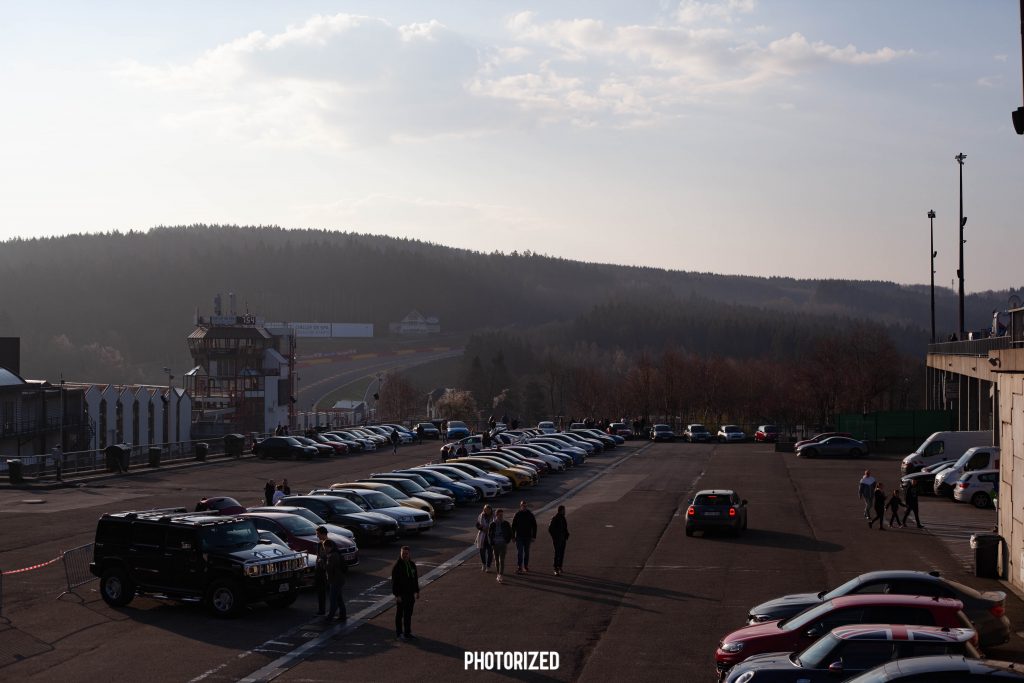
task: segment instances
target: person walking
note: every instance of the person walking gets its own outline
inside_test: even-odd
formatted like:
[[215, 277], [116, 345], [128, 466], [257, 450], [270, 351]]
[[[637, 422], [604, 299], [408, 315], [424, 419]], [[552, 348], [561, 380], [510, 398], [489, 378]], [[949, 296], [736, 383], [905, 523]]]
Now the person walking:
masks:
[[881, 482], [876, 482], [872, 497], [872, 502], [874, 510], [874, 516], [870, 518], [868, 522], [869, 528], [873, 527], [873, 522], [877, 520], [879, 523], [879, 530], [884, 530], [884, 517], [886, 502], [886, 498], [883, 487]]
[[273, 494], [272, 499], [272, 505], [277, 505], [285, 496], [283, 488], [283, 484], [278, 484]]
[[493, 550], [494, 561], [497, 575], [496, 579], [497, 583], [503, 583], [503, 576], [505, 564], [505, 557], [508, 543], [513, 540], [513, 530], [509, 522], [505, 521], [503, 509], [496, 509], [495, 517], [488, 528], [488, 539]]
[[343, 556], [334, 541], [326, 540], [324, 545], [328, 551], [326, 573], [327, 577], [329, 600], [329, 610], [326, 616], [327, 621], [333, 620], [336, 616], [339, 621], [347, 621], [347, 613], [342, 591], [345, 581], [348, 568]]
[[448, 424], [447, 419], [441, 422], [440, 430], [443, 441], [446, 445], [448, 442]]
[[418, 423], [416, 429], [416, 433], [419, 445], [423, 445], [424, 432], [424, 428], [422, 423]]
[[516, 544], [517, 556], [517, 574], [528, 573], [528, 568], [531, 543], [536, 539], [537, 525], [535, 517], [528, 507], [527, 501], [523, 500], [520, 504], [519, 511], [514, 515], [512, 523], [513, 537]]
[[329, 542], [333, 547], [333, 543], [328, 539], [328, 530], [323, 526], [318, 526], [316, 530], [316, 535], [318, 540], [314, 578], [314, 585], [316, 592], [318, 605], [316, 616], [325, 616], [328, 583], [327, 572], [327, 563], [329, 552], [327, 545]]
[[287, 478], [284, 478], [281, 485], [285, 496], [291, 496], [291, 490]]
[[273, 498], [276, 486], [275, 481], [271, 479], [266, 482], [264, 490], [264, 497], [265, 503], [268, 507], [273, 504]]
[[876, 480], [871, 474], [870, 470], [865, 470], [859, 484], [858, 490], [860, 498], [865, 502], [864, 511], [864, 515], [865, 519], [870, 519], [873, 496]]
[[493, 548], [490, 543], [488, 535], [490, 525], [494, 518], [493, 512], [490, 505], [485, 504], [476, 521], [476, 527], [478, 531], [475, 545], [480, 550], [481, 571], [486, 573], [490, 569], [493, 559]]
[[555, 516], [550, 520], [548, 530], [553, 542], [554, 550], [554, 575], [561, 576], [562, 572], [566, 544], [569, 537], [564, 505], [559, 505]]
[[391, 442], [393, 446], [393, 453], [397, 454], [398, 450], [398, 446], [400, 441], [400, 437], [397, 430], [392, 429], [390, 437]]
[[890, 512], [890, 517], [889, 524], [890, 528], [902, 527], [902, 525], [899, 520], [899, 509], [903, 504], [900, 494], [900, 488], [895, 486], [887, 502], [887, 507]]
[[904, 504], [906, 508], [901, 524], [905, 528], [909, 514], [913, 513], [914, 515], [917, 528], [924, 528], [920, 522], [919, 513], [919, 504], [918, 493], [916, 487], [916, 480], [911, 479], [906, 483], [904, 498], [905, 496]]
[[400, 555], [392, 570], [392, 592], [396, 599], [396, 613], [395, 620], [396, 634], [399, 639], [416, 640], [411, 631], [411, 621], [414, 605], [419, 598], [419, 590], [418, 571], [416, 565], [411, 558], [411, 550], [409, 546], [401, 546]]

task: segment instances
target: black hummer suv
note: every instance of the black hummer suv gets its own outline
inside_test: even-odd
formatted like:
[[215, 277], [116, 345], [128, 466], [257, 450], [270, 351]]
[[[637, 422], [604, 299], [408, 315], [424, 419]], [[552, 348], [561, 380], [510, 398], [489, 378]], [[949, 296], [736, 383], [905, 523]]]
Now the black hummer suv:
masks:
[[284, 608], [295, 602], [307, 565], [305, 554], [292, 552], [287, 546], [262, 540], [252, 521], [233, 517], [219, 517], [204, 513], [189, 513], [183, 508], [103, 514], [98, 523], [90, 572], [100, 578], [100, 591], [104, 601], [113, 606], [126, 606], [136, 594], [157, 594], [172, 598], [203, 601], [217, 616], [233, 616], [247, 603], [264, 601], [273, 607]]

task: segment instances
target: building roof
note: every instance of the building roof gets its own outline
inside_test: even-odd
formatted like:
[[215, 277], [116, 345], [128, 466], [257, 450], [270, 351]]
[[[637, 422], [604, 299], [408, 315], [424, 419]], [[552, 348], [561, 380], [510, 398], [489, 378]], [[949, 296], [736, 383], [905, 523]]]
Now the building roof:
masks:
[[202, 339], [206, 338], [217, 339], [272, 339], [271, 333], [262, 327], [235, 326], [227, 327], [206, 327], [200, 326], [195, 328], [188, 338], [191, 339]]
[[27, 384], [25, 380], [17, 374], [0, 366], [0, 386], [23, 386]]

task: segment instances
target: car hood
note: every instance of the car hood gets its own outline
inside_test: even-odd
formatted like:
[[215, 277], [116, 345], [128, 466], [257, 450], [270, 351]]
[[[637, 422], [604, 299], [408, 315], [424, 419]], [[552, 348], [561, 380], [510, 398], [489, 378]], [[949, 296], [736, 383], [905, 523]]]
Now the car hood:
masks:
[[749, 644], [763, 643], [763, 647], [756, 647], [751, 654], [780, 650], [784, 648], [772, 646], [792, 639], [797, 633], [780, 629], [776, 620], [747, 626], [734, 631], [722, 637], [720, 642], [743, 642]]
[[[328, 539], [334, 543], [342, 552], [349, 552], [356, 549], [354, 542], [346, 536], [328, 532]], [[318, 539], [315, 534], [313, 535], [304, 535], [295, 537], [317, 545]]]
[[357, 513], [347, 513], [346, 518], [358, 523], [362, 523], [383, 524], [387, 526], [394, 522], [393, 517], [377, 512], [361, 512]]
[[784, 596], [764, 602], [748, 610], [750, 615], [772, 615], [775, 620], [786, 618], [799, 612], [808, 607], [819, 604], [821, 600], [816, 593], [798, 593]]
[[259, 543], [250, 548], [235, 550], [227, 553], [230, 557], [242, 563], [251, 562], [259, 562], [276, 560], [289, 558], [299, 554], [289, 548], [273, 543]]
[[[753, 655], [739, 664], [730, 673], [730, 678], [734, 680], [741, 673], [752, 670], [762, 670], [766, 669], [779, 670], [793, 670], [798, 668], [791, 658], [791, 654], [787, 652], [770, 652], [768, 653]], [[757, 675], [753, 680], [757, 680]]]

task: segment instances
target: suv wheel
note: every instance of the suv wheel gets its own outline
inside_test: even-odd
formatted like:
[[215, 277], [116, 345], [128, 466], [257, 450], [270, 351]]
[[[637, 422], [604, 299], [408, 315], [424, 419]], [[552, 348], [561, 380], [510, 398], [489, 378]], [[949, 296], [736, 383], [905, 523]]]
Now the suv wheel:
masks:
[[133, 599], [135, 592], [134, 582], [129, 578], [127, 573], [122, 567], [113, 567], [104, 571], [100, 581], [100, 590], [102, 598], [111, 606], [119, 607], [127, 605]]
[[988, 494], [983, 492], [977, 492], [972, 497], [971, 502], [976, 508], [983, 509], [990, 507], [990, 498]]
[[207, 591], [206, 600], [207, 605], [216, 616], [223, 617], [230, 617], [236, 615], [241, 607], [241, 596], [239, 588], [234, 582], [227, 580], [217, 580], [212, 583]]

